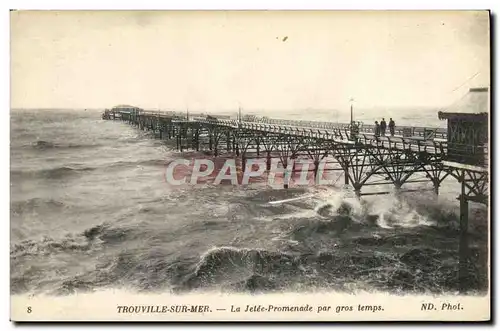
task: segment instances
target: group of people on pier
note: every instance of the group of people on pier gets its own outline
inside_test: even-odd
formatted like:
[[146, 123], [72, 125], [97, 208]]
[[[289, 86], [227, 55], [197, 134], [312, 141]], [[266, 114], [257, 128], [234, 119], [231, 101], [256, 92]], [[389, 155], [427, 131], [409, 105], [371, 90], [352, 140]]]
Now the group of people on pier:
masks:
[[[379, 124], [378, 121], [375, 121], [375, 136], [377, 137], [386, 135], [387, 124], [384, 117]], [[388, 126], [389, 127], [389, 131], [391, 136], [394, 136], [395, 132], [395, 124], [394, 119], [390, 118]]]

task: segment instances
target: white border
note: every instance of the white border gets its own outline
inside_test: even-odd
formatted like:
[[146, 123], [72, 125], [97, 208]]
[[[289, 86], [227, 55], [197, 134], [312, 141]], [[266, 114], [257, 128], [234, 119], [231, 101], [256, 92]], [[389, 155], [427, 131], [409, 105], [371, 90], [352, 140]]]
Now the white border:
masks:
[[[186, 0], [177, 2], [144, 0], [139, 1], [119, 0], [51, 1], [32, 1], [8, 1], [2, 2], [3, 11], [0, 16], [2, 36], [2, 61], [5, 74], [2, 75], [2, 102], [5, 110], [0, 113], [2, 117], [0, 121], [2, 137], [1, 141], [2, 161], [3, 170], [0, 174], [0, 186], [2, 190], [2, 219], [5, 230], [0, 232], [5, 246], [2, 256], [3, 258], [2, 264], [5, 268], [2, 300], [3, 326], [14, 328], [12, 323], [5, 324], [9, 319], [10, 302], [9, 275], [10, 257], [9, 236], [10, 230], [9, 226], [10, 216], [9, 210], [10, 184], [9, 178], [10, 158], [9, 139], [10, 141], [9, 104], [9, 75], [10, 71], [9, 54], [9, 14], [8, 9], [66, 9], [70, 10], [81, 9], [197, 9], [232, 9], [236, 10], [253, 9], [316, 9], [320, 10], [331, 9], [343, 10], [354, 9], [375, 9], [379, 10], [390, 9], [410, 10], [455, 9], [492, 9], [494, 14], [500, 12], [498, 0], [441, 1], [431, 0], [409, 1], [370, 1], [350, 0], [330, 1], [306, 0], [300, 1], [294, 0], [282, 1], [260, 0], [246, 0], [237, 2], [229, 0], [221, 1]], [[498, 40], [498, 33], [495, 33], [495, 39], [492, 45], [493, 50]], [[497, 238], [500, 226], [496, 225], [496, 231], [493, 235]], [[161, 325], [161, 327], [177, 328], [181, 326], [167, 325]], [[491, 262], [497, 265], [498, 254], [496, 254], [496, 260]], [[498, 139], [495, 135], [495, 145], [498, 146]], [[104, 329], [104, 326], [94, 326], [98, 329]], [[496, 85], [493, 91], [498, 96]], [[344, 326], [334, 325], [335, 329]], [[41, 326], [30, 326], [30, 328], [38, 328]], [[496, 297], [495, 293], [491, 293], [492, 298]], [[259, 328], [268, 328], [262, 324]], [[139, 325], [130, 325], [135, 328]], [[286, 328], [293, 327], [287, 324]], [[491, 184], [496, 187], [496, 182]], [[217, 328], [221, 325], [213, 325]], [[70, 325], [64, 328], [72, 328]]]
[[241, 1], [221, 0], [204, 1], [200, 0], [166, 1], [144, 0], [139, 1], [125, 0], [120, 1], [110, 0], [67, 1], [61, 0], [44, 1], [43, 4], [35, 0], [21, 0], [19, 1], [8, 1], [9, 8], [22, 9], [123, 9], [230, 9], [238, 10], [257, 9], [307, 9], [314, 9], [323, 10], [327, 9], [344, 10], [371, 9], [385, 10], [390, 9], [415, 10], [458, 9], [489, 9], [495, 7], [495, 1], [491, 0], [468, 0], [440, 1], [432, 0], [410, 1], [395, 1], [381, 0], [377, 1], [363, 0], [340, 0], [336, 1], [314, 0], [246, 0]]

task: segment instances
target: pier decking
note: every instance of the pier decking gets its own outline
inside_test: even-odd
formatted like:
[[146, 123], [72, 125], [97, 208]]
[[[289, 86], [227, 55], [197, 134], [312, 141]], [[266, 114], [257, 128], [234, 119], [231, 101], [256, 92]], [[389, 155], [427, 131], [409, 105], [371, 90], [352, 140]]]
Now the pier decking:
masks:
[[[483, 185], [488, 177], [488, 142], [484, 139], [474, 144], [461, 144], [453, 143], [453, 153], [449, 153], [448, 129], [438, 128], [408, 127], [396, 128], [394, 135], [376, 136], [371, 126], [358, 126], [355, 133], [350, 132], [351, 125], [324, 122], [265, 119], [250, 122], [242, 120], [211, 118], [169, 112], [147, 111], [142, 110], [132, 111], [109, 111], [104, 117], [118, 119], [137, 126], [143, 130], [151, 130], [161, 139], [175, 139], [177, 148], [181, 151], [190, 150], [208, 150], [216, 156], [232, 153], [241, 158], [243, 166], [247, 159], [253, 156], [266, 157], [268, 165], [272, 157], [278, 157], [285, 168], [290, 159], [310, 158], [316, 166], [326, 157], [331, 157], [338, 166], [335, 170], [344, 171], [344, 184], [352, 186], [357, 196], [372, 194], [382, 194], [391, 192], [378, 192], [362, 193], [362, 187], [370, 185], [383, 185], [392, 184], [396, 190], [400, 190], [406, 185], [413, 183], [412, 176], [419, 173], [426, 174], [426, 180], [432, 184], [434, 192], [439, 193], [439, 187], [445, 177], [452, 176], [460, 180], [465, 174], [468, 184], [471, 180], [474, 184], [467, 186], [470, 199], [487, 203], [487, 185]], [[456, 163], [457, 158], [465, 158], [467, 162]], [[475, 131], [468, 134], [476, 135]], [[482, 181], [480, 185], [475, 181]]]

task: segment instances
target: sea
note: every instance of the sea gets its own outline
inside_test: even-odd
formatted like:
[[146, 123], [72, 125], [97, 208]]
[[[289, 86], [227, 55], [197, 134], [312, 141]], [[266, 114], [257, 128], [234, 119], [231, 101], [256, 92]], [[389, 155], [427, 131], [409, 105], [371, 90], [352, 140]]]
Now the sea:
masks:
[[[439, 196], [426, 192], [364, 197], [360, 202], [341, 186], [271, 188], [264, 185], [190, 185], [175, 188], [165, 182], [165, 164], [184, 155], [176, 149], [175, 142], [157, 139], [150, 133], [123, 122], [101, 119], [101, 110], [51, 109], [11, 110], [10, 117], [10, 291], [12, 295], [39, 295], [60, 296], [97, 292], [111, 289], [131, 292], [180, 294], [198, 292], [253, 293], [335, 291], [340, 292], [373, 291], [400, 294], [412, 293], [437, 294], [458, 292], [459, 203], [457, 197], [461, 186], [454, 178], [447, 178], [442, 185]], [[471, 204], [469, 224], [470, 238], [469, 291], [475, 295], [488, 292], [488, 211], [486, 206]], [[397, 125], [445, 127], [446, 123], [437, 119], [437, 110], [431, 109], [372, 112], [356, 111], [356, 116], [368, 123], [383, 117], [394, 117]], [[349, 114], [324, 111], [282, 111], [275, 114], [267, 112], [268, 117], [335, 121], [349, 118]], [[334, 211], [345, 202], [352, 207], [348, 220]], [[268, 202], [301, 196], [309, 193], [308, 198], [277, 204]], [[323, 206], [331, 206], [325, 214]]]

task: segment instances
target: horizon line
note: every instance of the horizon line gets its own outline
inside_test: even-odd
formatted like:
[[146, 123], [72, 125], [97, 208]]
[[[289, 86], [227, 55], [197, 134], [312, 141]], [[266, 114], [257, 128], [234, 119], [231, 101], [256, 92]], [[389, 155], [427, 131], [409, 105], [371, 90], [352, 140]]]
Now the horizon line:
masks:
[[[163, 108], [151, 107], [142, 107], [131, 105], [130, 106], [139, 108], [144, 110], [167, 111], [194, 111], [201, 112], [224, 111], [233, 111], [238, 112], [238, 108], [222, 108], [216, 109], [194, 108], [167, 107]], [[297, 109], [291, 108], [245, 108], [241, 107], [241, 111], [308, 111], [312, 110], [321, 111], [341, 111], [350, 112], [349, 108], [342, 109], [338, 108], [320, 108], [310, 107]], [[104, 107], [90, 107], [86, 108], [80, 107], [10, 107], [10, 110], [102, 110], [111, 109], [118, 106]], [[413, 108], [424, 109], [422, 108], [429, 109], [443, 110], [449, 107], [435, 106], [426, 106], [414, 105], [412, 106], [376, 106], [354, 107], [355, 110], [382, 109], [409, 109]]]

